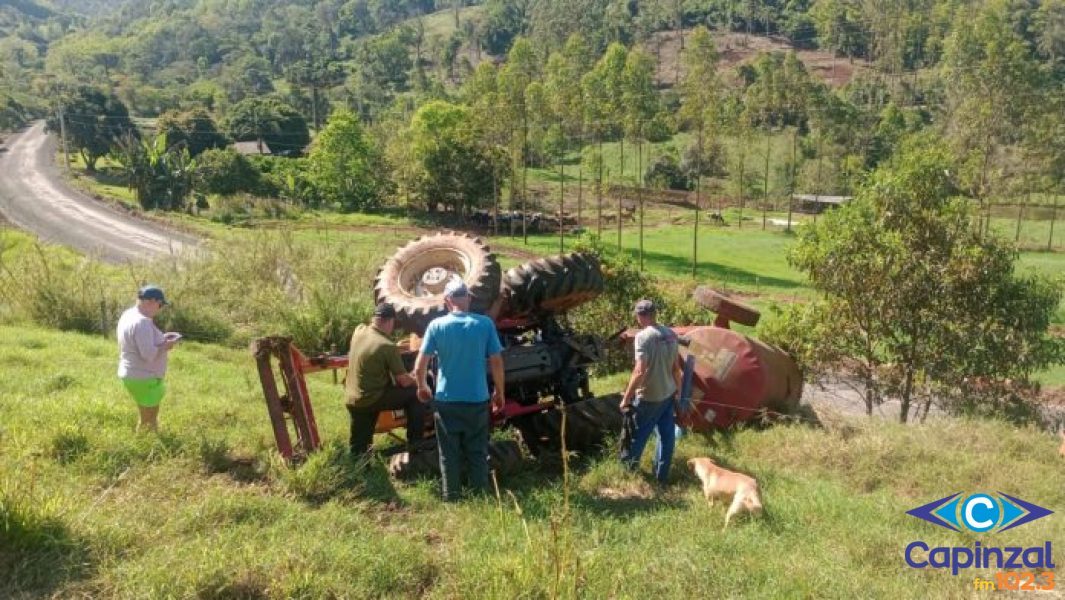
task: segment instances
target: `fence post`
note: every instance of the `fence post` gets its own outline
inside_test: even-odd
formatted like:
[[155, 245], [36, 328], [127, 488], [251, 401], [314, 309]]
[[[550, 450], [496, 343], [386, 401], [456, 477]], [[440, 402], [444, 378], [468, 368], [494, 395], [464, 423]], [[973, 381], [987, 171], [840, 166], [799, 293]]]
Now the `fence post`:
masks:
[[102, 336], [106, 338], [107, 336], [109, 327], [107, 317], [107, 307], [105, 298], [101, 298], [100, 303], [100, 328]]
[[639, 183], [637, 189], [638, 201], [640, 214], [639, 215], [639, 268], [640, 272], [644, 272], [644, 207], [643, 188], [644, 180], [643, 176], [642, 153], [643, 140], [642, 137], [642, 126], [641, 124], [640, 138], [638, 142], [638, 156], [637, 175]]
[[[330, 344], [330, 355], [334, 357], [337, 353], [337, 347], [335, 343]], [[336, 369], [332, 369], [332, 374], [333, 384], [336, 385], [338, 384], [338, 377]]]
[[1018, 243], [1021, 230], [1023, 216], [1026, 205], [1030, 203], [1031, 195], [1031, 189], [1029, 188], [1026, 196], [1018, 208], [1017, 220], [1015, 234], [1015, 243]]
[[1056, 218], [1056, 214], [1058, 206], [1058, 196], [1056, 193], [1054, 197], [1054, 202], [1051, 215], [1050, 230], [1048, 239], [1047, 250], [1050, 251], [1053, 249], [1054, 227]]
[[698, 229], [700, 213], [701, 172], [696, 175], [695, 206], [693, 233], [692, 264], [692, 278], [697, 280], [698, 260]]

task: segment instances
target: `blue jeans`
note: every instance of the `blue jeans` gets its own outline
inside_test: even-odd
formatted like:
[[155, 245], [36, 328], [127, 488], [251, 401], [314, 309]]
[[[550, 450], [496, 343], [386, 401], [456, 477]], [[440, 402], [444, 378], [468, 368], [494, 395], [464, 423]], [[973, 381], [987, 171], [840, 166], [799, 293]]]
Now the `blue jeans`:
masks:
[[675, 445], [675, 430], [674, 401], [672, 397], [660, 402], [651, 402], [641, 401], [636, 408], [636, 432], [630, 445], [622, 454], [622, 462], [631, 469], [637, 469], [642, 454], [652, 432], [657, 430], [658, 436], [654, 464], [655, 475], [659, 482], [667, 482]]
[[486, 492], [490, 490], [490, 475], [488, 461], [488, 450], [490, 434], [490, 414], [488, 402], [472, 403], [435, 401], [433, 405], [436, 434], [442, 480], [442, 494], [446, 501], [458, 500], [462, 486], [461, 475], [465, 466], [470, 487], [477, 491]]

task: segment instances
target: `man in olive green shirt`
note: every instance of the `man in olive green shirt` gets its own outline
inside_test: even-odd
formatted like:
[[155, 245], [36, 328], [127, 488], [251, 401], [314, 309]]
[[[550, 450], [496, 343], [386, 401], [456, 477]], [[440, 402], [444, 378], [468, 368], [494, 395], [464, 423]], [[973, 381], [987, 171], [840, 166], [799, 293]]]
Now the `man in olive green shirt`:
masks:
[[423, 438], [425, 429], [425, 406], [418, 400], [415, 380], [404, 367], [399, 350], [389, 337], [395, 326], [395, 310], [390, 304], [382, 303], [375, 308], [371, 324], [357, 327], [351, 339], [346, 387], [346, 404], [351, 417], [350, 436], [351, 455], [358, 458], [369, 451], [379, 413], [384, 410], [404, 410], [406, 414], [408, 451], [413, 452], [418, 441]]

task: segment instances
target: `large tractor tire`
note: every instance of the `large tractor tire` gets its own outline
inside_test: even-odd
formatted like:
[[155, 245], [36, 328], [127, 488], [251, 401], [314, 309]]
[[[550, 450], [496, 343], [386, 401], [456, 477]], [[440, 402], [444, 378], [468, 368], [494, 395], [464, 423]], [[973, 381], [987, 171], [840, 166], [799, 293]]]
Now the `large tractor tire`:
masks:
[[390, 302], [396, 310], [396, 327], [422, 336], [430, 320], [447, 313], [443, 292], [446, 285], [457, 278], [467, 283], [472, 297], [470, 311], [484, 314], [493, 305], [500, 293], [501, 271], [495, 256], [480, 239], [464, 234], [444, 232], [421, 237], [400, 248], [379, 270], [374, 282], [375, 303]]
[[591, 452], [601, 448], [609, 436], [621, 434], [622, 418], [619, 406], [620, 393], [580, 401], [542, 412], [517, 418], [514, 422], [531, 454], [541, 458], [558, 454], [562, 450], [563, 426], [565, 430], [566, 450], [582, 453]]
[[[419, 478], [434, 478], [440, 476], [440, 469], [438, 449], [435, 444], [423, 451], [412, 454], [401, 452], [391, 457], [388, 468], [390, 474], [397, 479], [408, 480]], [[489, 467], [499, 475], [508, 475], [516, 473], [521, 470], [524, 460], [518, 443], [513, 441], [496, 441], [489, 444]]]
[[597, 297], [604, 290], [604, 279], [598, 260], [593, 254], [579, 253], [571, 253], [553, 257], [534, 260], [507, 271], [503, 279], [504, 292], [508, 314], [518, 316], [541, 313], [556, 313], [568, 311]]

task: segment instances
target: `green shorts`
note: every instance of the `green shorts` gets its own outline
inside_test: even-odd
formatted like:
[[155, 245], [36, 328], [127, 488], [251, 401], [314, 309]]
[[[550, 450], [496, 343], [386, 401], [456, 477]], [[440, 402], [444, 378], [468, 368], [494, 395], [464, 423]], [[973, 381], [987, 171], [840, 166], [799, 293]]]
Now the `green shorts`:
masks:
[[139, 407], [150, 408], [157, 407], [160, 403], [165, 393], [165, 384], [162, 378], [149, 378], [145, 379], [131, 378], [122, 378], [122, 382]]

